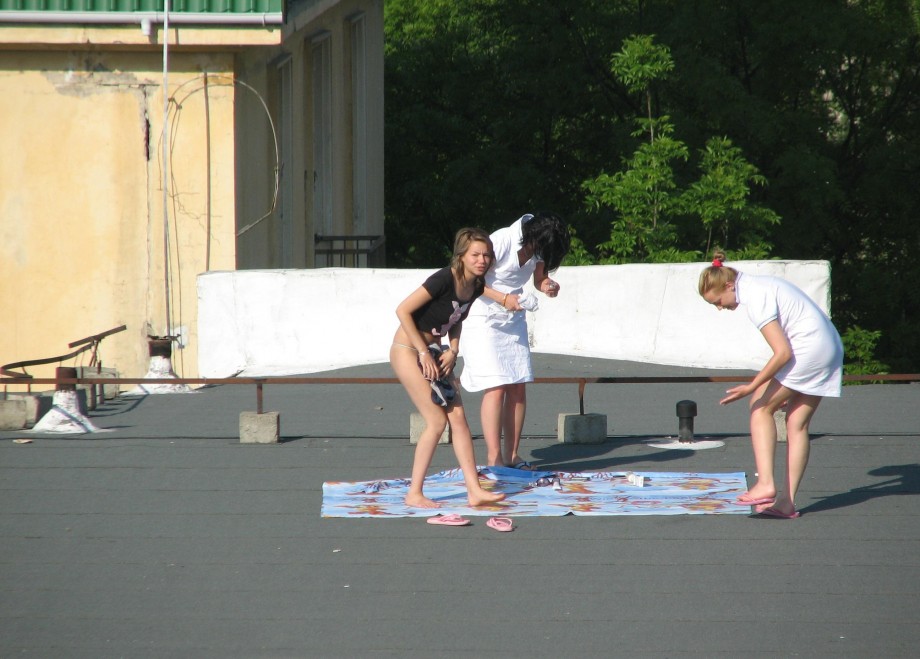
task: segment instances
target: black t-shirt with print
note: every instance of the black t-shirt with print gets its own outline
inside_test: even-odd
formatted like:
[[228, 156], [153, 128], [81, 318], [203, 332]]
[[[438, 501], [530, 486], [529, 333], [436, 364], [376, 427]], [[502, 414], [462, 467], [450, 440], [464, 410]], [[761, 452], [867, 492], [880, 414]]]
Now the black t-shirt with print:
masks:
[[450, 328], [457, 323], [465, 319], [469, 312], [471, 303], [484, 292], [484, 282], [478, 280], [472, 296], [469, 300], [459, 300], [455, 290], [453, 274], [450, 267], [446, 267], [432, 274], [422, 285], [432, 295], [432, 300], [413, 312], [412, 317], [419, 330], [425, 332], [429, 332], [436, 336], [446, 336]]

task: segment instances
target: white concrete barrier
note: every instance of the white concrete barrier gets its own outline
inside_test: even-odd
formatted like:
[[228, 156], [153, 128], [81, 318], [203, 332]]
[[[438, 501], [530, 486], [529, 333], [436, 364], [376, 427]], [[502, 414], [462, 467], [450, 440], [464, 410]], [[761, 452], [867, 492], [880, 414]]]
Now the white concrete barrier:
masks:
[[[254, 270], [206, 273], [198, 276], [199, 372], [202, 377], [212, 377], [304, 374], [370, 363], [385, 362], [396, 326], [395, 307], [434, 270], [325, 268], [308, 270]], [[540, 309], [528, 315], [532, 348], [537, 352], [707, 368], [758, 369], [769, 356], [769, 348], [743, 312], [720, 312], [703, 301], [697, 293], [697, 279], [705, 263], [562, 267], [553, 276], [562, 285], [559, 297], [552, 299], [539, 295]], [[798, 285], [827, 312], [830, 304], [830, 267], [827, 261], [751, 261], [730, 264], [745, 273], [779, 275]]]

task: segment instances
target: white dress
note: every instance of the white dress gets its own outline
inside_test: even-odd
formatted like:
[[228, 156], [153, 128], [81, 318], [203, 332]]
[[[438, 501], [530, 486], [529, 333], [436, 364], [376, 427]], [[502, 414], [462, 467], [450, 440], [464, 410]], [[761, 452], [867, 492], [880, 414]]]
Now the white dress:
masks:
[[793, 358], [776, 374], [775, 379], [788, 388], [804, 394], [837, 397], [841, 395], [843, 348], [838, 332], [828, 317], [804, 292], [783, 279], [770, 276], [745, 275], [739, 275], [736, 284], [738, 306], [744, 307], [750, 320], [759, 330], [774, 319], [778, 321], [792, 348]]
[[[462, 327], [460, 349], [464, 362], [460, 380], [465, 391], [474, 392], [509, 384], [533, 382], [533, 374], [525, 311], [509, 313], [497, 302], [482, 296], [474, 301]], [[533, 216], [527, 213], [509, 227], [498, 230], [491, 234], [495, 255], [495, 265], [486, 275], [486, 286], [503, 293], [522, 294], [524, 285], [532, 278], [538, 262], [536, 256], [519, 266], [518, 257], [522, 236], [522, 223], [529, 221]]]

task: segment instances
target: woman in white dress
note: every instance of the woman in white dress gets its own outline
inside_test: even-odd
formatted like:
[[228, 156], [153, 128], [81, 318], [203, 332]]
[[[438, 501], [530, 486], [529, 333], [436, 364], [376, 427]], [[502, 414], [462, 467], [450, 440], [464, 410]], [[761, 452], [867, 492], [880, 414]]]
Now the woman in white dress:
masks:
[[553, 213], [539, 212], [534, 215], [527, 213], [510, 226], [491, 233], [495, 263], [487, 274], [485, 292], [473, 304], [464, 325], [464, 335], [461, 349], [465, 360], [460, 383], [469, 392], [484, 391], [481, 407], [481, 420], [487, 451], [487, 464], [531, 468], [518, 453], [526, 409], [526, 383], [534, 381], [525, 311], [536, 309], [536, 299], [523, 295], [523, 287], [531, 278], [535, 289], [550, 297], [557, 297], [561, 286], [548, 276], [559, 267], [570, 247], [569, 230], [564, 221]]
[[[724, 254], [716, 252], [712, 265], [702, 272], [699, 281], [699, 293], [706, 301], [720, 309], [734, 310], [743, 306], [752, 322], [758, 328], [771, 348], [773, 355], [751, 382], [730, 388], [719, 404], [727, 404], [752, 394], [750, 413], [751, 436], [758, 478], [756, 484], [736, 501], [741, 505], [755, 506], [756, 513], [788, 519], [796, 518], [795, 497], [809, 458], [809, 424], [823, 397], [839, 397], [841, 393], [843, 348], [839, 335], [829, 318], [805, 293], [790, 283], [778, 277], [747, 275], [724, 265]], [[785, 490], [778, 492], [774, 480], [774, 461], [777, 439], [773, 413], [786, 405], [787, 457]]]

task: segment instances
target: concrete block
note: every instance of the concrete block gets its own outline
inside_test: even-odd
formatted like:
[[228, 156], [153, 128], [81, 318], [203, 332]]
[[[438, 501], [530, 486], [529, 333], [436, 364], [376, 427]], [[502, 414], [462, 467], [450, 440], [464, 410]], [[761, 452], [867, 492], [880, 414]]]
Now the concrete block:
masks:
[[[111, 368], [102, 368], [97, 371], [97, 367], [77, 367], [77, 375], [81, 378], [95, 378], [99, 379], [106, 378], [117, 378], [118, 374], [116, 370]], [[116, 384], [105, 384], [103, 385], [93, 385], [97, 388], [95, 404], [102, 404], [103, 400], [110, 400], [116, 398], [120, 392], [120, 385]]]
[[267, 444], [278, 443], [280, 435], [280, 412], [265, 412], [261, 414], [249, 411], [243, 411], [240, 416], [240, 443], [250, 443]]
[[774, 413], [774, 421], [776, 425], [777, 435], [777, 440], [780, 442], [787, 442], [786, 421], [786, 415], [785, 410], [781, 409]]
[[27, 406], [26, 401], [22, 398], [10, 398], [6, 399], [0, 399], [0, 430], [19, 430], [27, 427]]
[[95, 386], [83, 384], [77, 385], [77, 389], [85, 401], [85, 411], [94, 411], [97, 406], [97, 394]]
[[[7, 430], [30, 429], [46, 414], [51, 410], [53, 402], [52, 398], [53, 392], [30, 393], [26, 392], [7, 393], [5, 399], [0, 399], [0, 430]], [[19, 410], [20, 406], [24, 406], [24, 420], [19, 416], [20, 412], [13, 410]]]
[[[417, 412], [413, 412], [410, 416], [410, 444], [417, 444], [420, 436], [427, 426], [423, 416]], [[447, 444], [451, 443], [450, 425], [447, 424], [438, 442], [440, 444]]]
[[603, 414], [588, 413], [583, 415], [576, 413], [561, 413], [558, 417], [557, 433], [558, 441], [563, 443], [584, 444], [599, 444], [605, 442], [607, 435], [607, 416]]
[[36, 394], [27, 394], [25, 398], [27, 409], [27, 428], [31, 428], [43, 417], [50, 411], [53, 405], [53, 391], [49, 391]]

